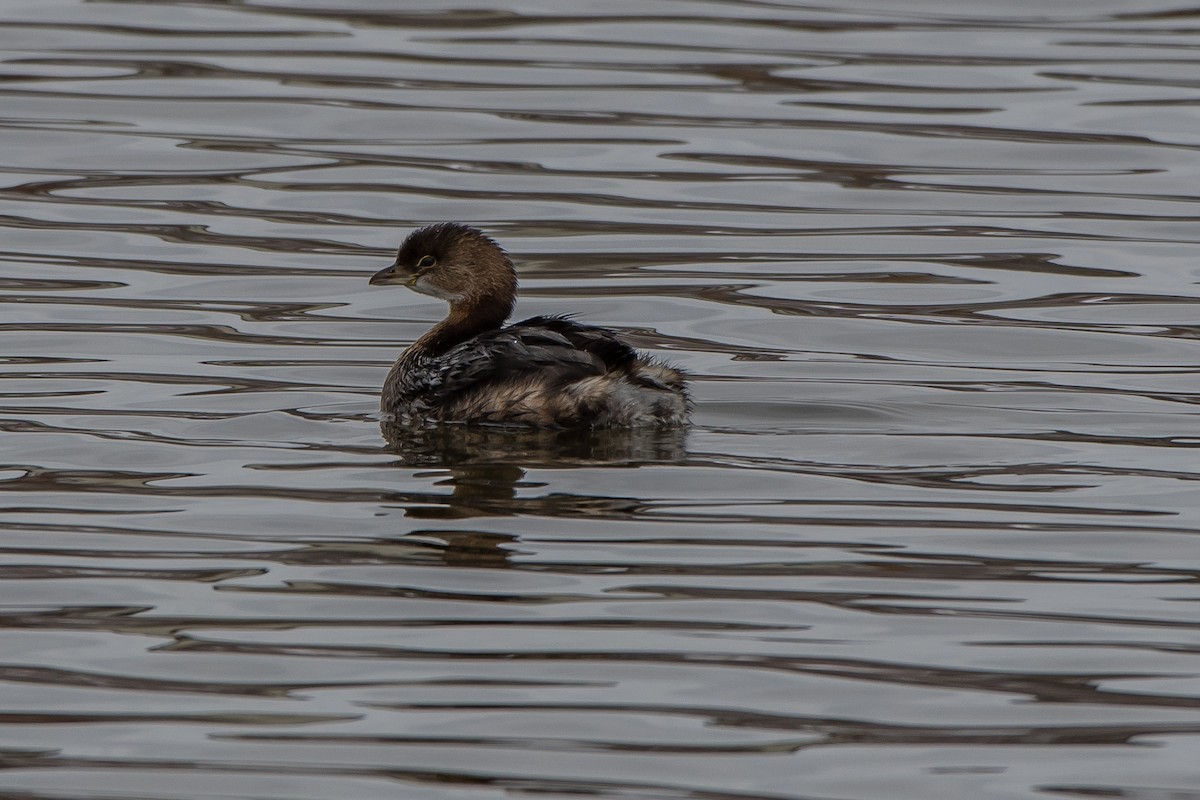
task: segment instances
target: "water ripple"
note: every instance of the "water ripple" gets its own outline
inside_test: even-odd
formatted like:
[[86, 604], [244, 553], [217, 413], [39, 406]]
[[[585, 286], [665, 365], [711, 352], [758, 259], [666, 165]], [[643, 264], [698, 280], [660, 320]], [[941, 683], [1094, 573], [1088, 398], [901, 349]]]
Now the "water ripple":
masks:
[[[727, 800], [926, 800], [931, 797], [1193, 797], [1198, 715], [1195, 423], [1200, 360], [1195, 257], [1195, 10], [1126, 4], [798, 6], [753, 0], [410, 10], [370, 2], [58, 0], [0, 8], [0, 126], [7, 144], [0, 161], [0, 431], [7, 454], [0, 473], [0, 795], [17, 800], [144, 798], [513, 797]], [[523, 288], [518, 314], [573, 312], [683, 366], [691, 375], [698, 411], [690, 431], [646, 434], [397, 429], [378, 420], [376, 393], [391, 360], [442, 313], [424, 297], [365, 286], [407, 229], [443, 218], [477, 223], [503, 242], [517, 261]]]

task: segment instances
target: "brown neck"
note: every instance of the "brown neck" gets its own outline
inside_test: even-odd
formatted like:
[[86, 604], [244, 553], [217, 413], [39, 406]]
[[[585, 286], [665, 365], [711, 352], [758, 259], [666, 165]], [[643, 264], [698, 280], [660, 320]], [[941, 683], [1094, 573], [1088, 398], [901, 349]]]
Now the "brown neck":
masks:
[[451, 302], [448, 316], [437, 324], [418, 339], [405, 351], [404, 358], [410, 359], [423, 355], [439, 355], [479, 334], [500, 328], [511, 313], [513, 299], [497, 302], [495, 298], [487, 302], [480, 302], [472, 297], [459, 301]]

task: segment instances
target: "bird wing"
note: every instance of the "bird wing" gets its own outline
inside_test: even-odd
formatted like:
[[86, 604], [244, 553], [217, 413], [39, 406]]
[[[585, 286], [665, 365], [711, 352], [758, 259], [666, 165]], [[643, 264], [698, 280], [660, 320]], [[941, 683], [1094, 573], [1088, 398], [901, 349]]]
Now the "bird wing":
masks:
[[515, 324], [504, 330], [515, 331], [521, 338], [548, 344], [557, 343], [562, 346], [586, 352], [597, 358], [605, 365], [606, 371], [629, 366], [637, 359], [637, 352], [617, 336], [613, 331], [603, 328], [581, 324], [565, 316], [536, 316]]
[[429, 407], [447, 406], [465, 392], [485, 392], [488, 385], [511, 382], [536, 374], [539, 382], [562, 385], [631, 365], [636, 360], [636, 352], [609, 330], [581, 324], [560, 316], [541, 316], [522, 321], [506, 328], [481, 334], [450, 349], [436, 358], [436, 377], [421, 391]]

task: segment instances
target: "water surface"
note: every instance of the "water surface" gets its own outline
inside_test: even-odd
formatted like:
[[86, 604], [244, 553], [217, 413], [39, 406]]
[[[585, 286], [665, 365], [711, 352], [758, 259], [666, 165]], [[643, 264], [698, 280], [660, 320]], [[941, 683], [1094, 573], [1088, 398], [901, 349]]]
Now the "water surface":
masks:
[[[824, 6], [748, 0], [506, 4], [205, 0], [0, 2], [0, 768], [4, 800], [484, 800], [516, 797], [654, 800], [1200, 799], [1200, 511], [1197, 462], [1200, 11], [1161, 2], [867, 2]], [[677, 435], [513, 435], [455, 430], [389, 437], [375, 408], [389, 362], [444, 311], [429, 297], [366, 285], [408, 229], [445, 218], [481, 225], [514, 253], [524, 287], [517, 314], [574, 312], [687, 369], [698, 405], [693, 428]]]

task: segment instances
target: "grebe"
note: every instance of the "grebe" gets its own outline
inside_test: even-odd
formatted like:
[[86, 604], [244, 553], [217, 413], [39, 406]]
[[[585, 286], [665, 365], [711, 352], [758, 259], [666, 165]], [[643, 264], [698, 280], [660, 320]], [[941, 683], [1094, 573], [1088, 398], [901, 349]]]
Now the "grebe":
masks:
[[514, 266], [502, 247], [479, 230], [462, 224], [446, 222], [420, 228], [404, 239], [394, 263], [369, 279], [372, 285], [398, 284], [449, 302], [449, 314], [404, 351], [385, 378], [380, 409], [405, 424], [444, 422], [517, 425], [540, 428], [611, 427], [676, 427], [686, 424], [690, 405], [682, 373], [639, 354], [609, 330], [577, 323], [563, 316], [538, 316], [502, 328], [515, 302], [517, 283]]

